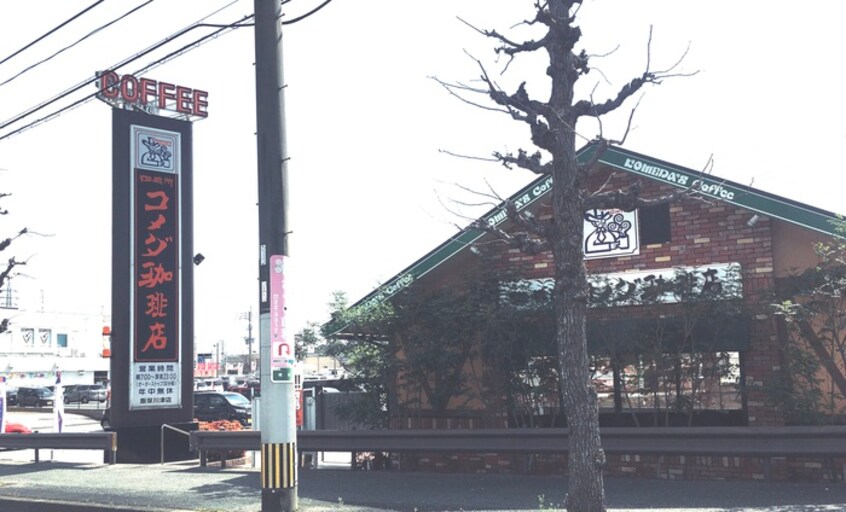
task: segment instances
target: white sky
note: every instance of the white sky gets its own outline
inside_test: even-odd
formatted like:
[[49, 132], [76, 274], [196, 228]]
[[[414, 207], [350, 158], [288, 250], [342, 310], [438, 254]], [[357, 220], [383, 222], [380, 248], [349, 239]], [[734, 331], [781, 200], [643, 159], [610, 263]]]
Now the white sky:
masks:
[[[510, 87], [526, 79], [530, 94], [543, 101], [547, 90], [541, 55], [513, 63], [503, 77], [489, 41], [457, 19], [501, 32], [532, 15], [532, 0], [435, 0], [423, 3], [392, 0], [335, 0], [316, 14], [284, 29], [291, 229], [287, 324], [290, 336], [310, 321], [325, 322], [332, 291], [345, 291], [354, 302], [438, 245], [469, 222], [455, 215], [454, 200], [480, 201], [461, 189], [486, 190], [489, 184], [504, 197], [534, 178], [530, 174], [440, 153], [441, 148], [477, 157], [526, 145], [526, 129], [501, 115], [473, 108], [451, 96], [430, 77], [466, 82], [478, 78], [479, 68], [466, 53], [481, 59], [502, 85]], [[846, 80], [840, 53], [846, 44], [842, 3], [819, 0], [805, 2], [767, 1], [587, 0], [581, 12], [582, 44], [590, 54], [613, 54], [592, 60], [596, 69], [581, 83], [600, 101], [645, 69], [649, 26], [653, 28], [652, 69], [668, 68], [691, 45], [679, 72], [701, 72], [646, 89], [625, 148], [698, 170], [714, 155], [716, 175], [833, 211], [846, 213], [841, 200], [845, 183], [838, 151], [846, 142]], [[2, 238], [25, 226], [50, 237], [27, 237], [2, 256], [30, 257], [26, 275], [15, 283], [25, 308], [108, 313], [110, 308], [111, 192], [110, 107], [95, 100], [25, 133], [0, 141], [1, 191], [15, 194], [1, 203], [12, 212], [0, 224]], [[195, 271], [196, 344], [204, 352], [223, 339], [228, 353], [243, 353], [247, 324], [239, 315], [257, 307], [257, 233], [253, 30], [243, 27], [142, 75], [209, 91], [209, 118], [194, 125], [194, 177], [195, 249], [207, 258]], [[231, 0], [156, 0], [132, 16], [0, 88], [0, 124], [228, 4]], [[89, 0], [0, 3], [0, 60], [94, 2]], [[31, 49], [0, 65], [0, 82], [142, 2], [108, 0]], [[128, 73], [210, 31], [198, 29], [118, 72]], [[240, 0], [206, 21], [229, 24], [252, 12], [252, 1]], [[311, 10], [320, 0], [292, 0], [285, 8], [291, 18]], [[617, 139], [628, 110], [604, 122], [605, 135]], [[584, 123], [578, 130], [591, 137], [596, 126]], [[491, 205], [466, 213], [477, 216]]]

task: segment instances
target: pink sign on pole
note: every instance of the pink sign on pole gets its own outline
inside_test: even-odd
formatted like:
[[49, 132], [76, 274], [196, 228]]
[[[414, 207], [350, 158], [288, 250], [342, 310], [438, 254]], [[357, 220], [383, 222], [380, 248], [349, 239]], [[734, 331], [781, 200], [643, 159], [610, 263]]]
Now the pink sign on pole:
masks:
[[283, 255], [275, 255], [270, 257], [270, 330], [271, 352], [270, 356], [271, 382], [292, 382], [295, 359], [293, 346], [287, 341], [285, 329], [285, 292], [284, 283], [285, 265], [287, 257]]

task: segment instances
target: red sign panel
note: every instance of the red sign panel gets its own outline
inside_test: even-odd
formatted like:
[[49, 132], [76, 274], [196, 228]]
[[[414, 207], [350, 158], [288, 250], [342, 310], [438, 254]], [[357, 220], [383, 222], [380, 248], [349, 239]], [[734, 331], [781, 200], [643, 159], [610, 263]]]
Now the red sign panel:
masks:
[[304, 401], [303, 392], [302, 388], [295, 388], [295, 399], [296, 421], [296, 426], [303, 426], [304, 422]]
[[134, 290], [135, 309], [134, 336], [134, 362], [177, 362], [179, 358], [179, 204], [179, 176], [175, 174], [136, 169], [134, 187], [135, 191]]

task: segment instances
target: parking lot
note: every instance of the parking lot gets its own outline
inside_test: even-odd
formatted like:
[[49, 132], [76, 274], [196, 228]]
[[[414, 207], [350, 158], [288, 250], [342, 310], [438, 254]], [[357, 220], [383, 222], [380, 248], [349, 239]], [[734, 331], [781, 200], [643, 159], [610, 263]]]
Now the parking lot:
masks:
[[[7, 412], [9, 421], [20, 423], [28, 427], [35, 432], [53, 432], [53, 412], [31, 411], [25, 411], [16, 408]], [[103, 452], [84, 450], [43, 450], [40, 456], [42, 460], [52, 460], [58, 462], [83, 463], [103, 463]], [[63, 432], [87, 432], [102, 431], [98, 420], [77, 414], [65, 414], [63, 425]], [[5, 461], [28, 462], [34, 460], [34, 450], [14, 450], [6, 451], [0, 450], [0, 464]]]

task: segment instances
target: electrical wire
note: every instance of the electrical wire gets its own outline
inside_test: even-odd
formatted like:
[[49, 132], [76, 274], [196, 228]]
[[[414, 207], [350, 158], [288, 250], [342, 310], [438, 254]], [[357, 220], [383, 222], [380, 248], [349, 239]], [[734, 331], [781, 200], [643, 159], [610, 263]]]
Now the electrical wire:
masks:
[[66, 51], [79, 44], [90, 37], [127, 17], [153, 2], [155, 0], [148, 0], [144, 3], [139, 5], [117, 18], [95, 29], [73, 43], [61, 49], [49, 56], [27, 67], [15, 75], [0, 83], [1, 87], [11, 82], [31, 70], [51, 60]]
[[[115, 70], [140, 58], [194, 29], [204, 26], [201, 22], [238, 2], [240, 0], [234, 0], [229, 3], [221, 7], [201, 18], [192, 24], [174, 33], [160, 41], [137, 53], [133, 56], [111, 66], [105, 69]], [[42, 102], [15, 116], [0, 123], [0, 130], [5, 128], [22, 120], [77, 91], [89, 85], [96, 77], [89, 77], [51, 98]], [[253, 14], [243, 18], [236, 23], [252, 18]], [[221, 25], [209, 25], [213, 27]]]
[[[183, 34], [189, 30], [199, 27], [219, 27], [217, 30], [181, 47], [165, 56], [132, 73], [134, 75], [142, 73], [165, 63], [176, 57], [199, 47], [213, 39], [219, 37], [224, 32], [253, 25], [242, 23], [254, 17], [254, 15], [249, 15], [234, 23], [227, 25], [205, 24], [195, 25], [182, 32]], [[85, 96], [53, 112], [0, 136], [1, 141], [28, 130], [53, 119], [90, 101], [100, 94], [100, 90]], [[67, 93], [55, 98], [51, 102], [60, 99], [82, 88], [78, 87]], [[140, 54], [124, 62], [122, 66], [139, 58], [144, 54]], [[84, 81], [84, 85], [90, 84], [92, 79]], [[1, 129], [10, 123], [0, 126]]]
[[[196, 40], [132, 73], [133, 75], [142, 73], [163, 64], [208, 42], [212, 39], [220, 36], [222, 32], [254, 25], [243, 23], [253, 18], [255, 14], [246, 16], [235, 22], [227, 25], [211, 24], [204, 24], [199, 22], [239, 1], [233, 0], [232, 2], [199, 20], [194, 24], [174, 33], [161, 41], [129, 58], [107, 69], [115, 70], [130, 63], [192, 30], [201, 27], [217, 27], [218, 30]], [[25, 125], [0, 136], [1, 141], [40, 125], [82, 105], [95, 98], [101, 91], [96, 91], [64, 107]], [[87, 79], [73, 87], [15, 117], [0, 124], [0, 130], [23, 119], [78, 90], [96, 80], [97, 76]], [[292, 24], [302, 20], [314, 14], [330, 3], [332, 0], [324, 0], [324, 2], [309, 12], [296, 18], [281, 23], [283, 24]], [[287, 0], [282, 3], [287, 3], [292, 0]]]
[[[307, 18], [320, 10], [331, 2], [333, 0], [324, 0], [324, 2], [309, 12], [305, 14], [290, 20], [285, 20], [281, 21], [281, 25], [287, 25], [292, 24]], [[283, 2], [283, 5], [289, 2], [285, 1], [287, 2]]]
[[97, 6], [106, 0], [99, 0], [63, 22], [59, 25], [13, 53], [2, 60], [0, 60], [0, 65], [1, 65], [39, 42], [57, 31]]

